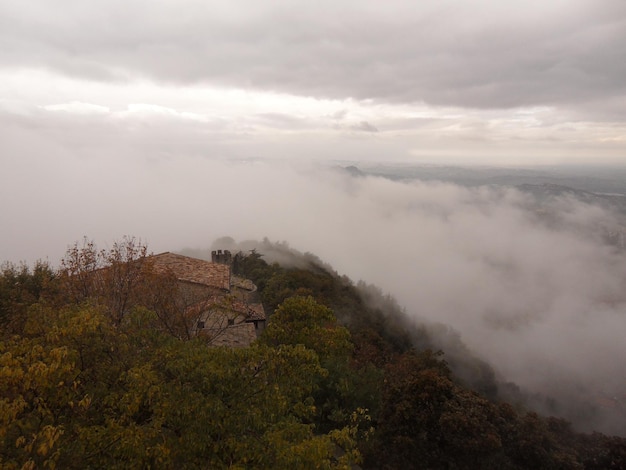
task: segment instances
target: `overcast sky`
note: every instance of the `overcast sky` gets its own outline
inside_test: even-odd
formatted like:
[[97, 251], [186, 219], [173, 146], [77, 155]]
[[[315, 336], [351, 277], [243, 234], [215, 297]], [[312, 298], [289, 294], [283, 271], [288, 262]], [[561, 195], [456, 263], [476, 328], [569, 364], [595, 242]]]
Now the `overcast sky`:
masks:
[[[208, 158], [251, 158], [373, 160], [487, 164], [624, 163], [626, 150], [626, 3], [622, 0], [531, 0], [523, 2], [438, 0], [420, 1], [305, 1], [109, 0], [0, 0], [0, 116], [5, 135], [40, 126], [54, 132], [54, 141], [73, 154], [85, 150], [81, 126], [89, 122], [89, 139], [133, 139], [134, 149], [170, 158], [191, 153]], [[20, 158], [20, 142], [0, 143], [1, 160]], [[144, 132], [139, 140], [132, 132]]]

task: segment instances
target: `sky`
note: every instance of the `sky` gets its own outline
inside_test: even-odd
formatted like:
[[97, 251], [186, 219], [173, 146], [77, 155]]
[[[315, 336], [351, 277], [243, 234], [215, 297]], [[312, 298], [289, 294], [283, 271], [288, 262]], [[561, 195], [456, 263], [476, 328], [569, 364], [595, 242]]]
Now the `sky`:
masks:
[[[77, 127], [96, 139], [131, 139], [135, 150], [169, 158], [193, 152], [201, 157], [231, 159], [265, 158], [319, 160], [383, 160], [438, 163], [515, 165], [577, 163], [625, 164], [626, 151], [626, 3], [621, 0], [566, 0], [513, 2], [444, 0], [438, 1], [223, 1], [114, 0], [82, 2], [77, 0], [0, 0], [0, 116], [5, 133], [15, 134], [39, 126], [52, 130], [56, 142], [74, 154], [84, 149], [83, 136], [74, 136]], [[21, 148], [3, 137], [1, 161], [20, 159]]]
[[626, 165], [626, 2], [620, 0], [484, 1], [320, 1], [94, 0], [0, 0], [0, 261], [28, 262], [44, 258], [56, 265], [69, 245], [86, 237], [105, 249], [126, 235], [138, 237], [154, 252], [210, 247], [216, 237], [284, 241], [302, 252], [312, 252], [350, 278], [377, 284], [419, 318], [451, 324], [470, 348], [493, 364], [498, 374], [532, 391], [564, 393], [586, 383], [588, 395], [626, 390], [625, 363], [626, 259], [601, 241], [602, 230], [620, 225], [606, 210], [569, 200], [554, 201], [540, 213], [554, 214], [551, 223], [539, 219], [530, 197], [512, 189], [466, 188], [444, 183], [396, 182], [374, 177], [352, 178], [332, 170], [332, 165], [368, 162], [516, 166], [573, 164]]

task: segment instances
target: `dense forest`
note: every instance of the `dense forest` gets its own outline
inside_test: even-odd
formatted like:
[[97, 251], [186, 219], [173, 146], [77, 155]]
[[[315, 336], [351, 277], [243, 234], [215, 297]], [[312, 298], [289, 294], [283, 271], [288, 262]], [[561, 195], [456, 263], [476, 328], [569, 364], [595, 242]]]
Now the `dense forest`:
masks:
[[4, 264], [0, 273], [0, 468], [236, 468], [507, 469], [626, 469], [626, 438], [576, 432], [567, 421], [526, 411], [521, 404], [504, 402], [490, 367], [467, 351], [451, 331], [435, 337], [429, 328], [410, 321], [398, 304], [375, 287], [343, 277], [312, 255], [302, 255], [276, 243], [266, 248], [283, 253], [283, 262], [266, 262], [262, 250], [237, 253], [233, 262], [234, 274], [254, 281], [269, 318], [268, 327], [250, 348], [209, 347], [202, 338], [183, 335], [185, 319], [175, 301], [176, 283], [152, 269], [147, 248], [130, 237], [103, 251], [88, 241], [70, 248], [58, 269], [41, 262], [31, 266]]

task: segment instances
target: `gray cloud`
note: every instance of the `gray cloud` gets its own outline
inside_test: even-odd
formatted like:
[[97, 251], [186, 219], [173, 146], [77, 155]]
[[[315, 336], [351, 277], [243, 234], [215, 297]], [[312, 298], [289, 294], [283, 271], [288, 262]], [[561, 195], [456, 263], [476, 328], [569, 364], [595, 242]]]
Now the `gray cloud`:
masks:
[[367, 121], [361, 121], [361, 122], [357, 124], [352, 126], [351, 128], [358, 131], [367, 132], [378, 132], [378, 129]]
[[143, 1], [80, 4], [76, 2], [4, 2], [0, 7], [0, 46], [3, 66], [49, 67], [67, 74], [101, 80], [118, 80], [138, 74], [154, 79], [180, 83], [203, 82], [320, 97], [368, 99], [397, 102], [426, 102], [430, 104], [493, 108], [539, 105], [578, 105], [589, 102], [608, 104], [616, 97], [626, 96], [626, 4], [618, 0], [576, 1], [563, 2], [526, 2], [522, 4], [448, 1], [432, 3], [392, 2], [305, 3], [263, 2], [178, 2], [155, 4]]
[[308, 127], [313, 127], [312, 124], [305, 119], [282, 113], [261, 113], [254, 116], [261, 124], [267, 123], [268, 124], [275, 128], [281, 128], [297, 130], [298, 129], [304, 129]]

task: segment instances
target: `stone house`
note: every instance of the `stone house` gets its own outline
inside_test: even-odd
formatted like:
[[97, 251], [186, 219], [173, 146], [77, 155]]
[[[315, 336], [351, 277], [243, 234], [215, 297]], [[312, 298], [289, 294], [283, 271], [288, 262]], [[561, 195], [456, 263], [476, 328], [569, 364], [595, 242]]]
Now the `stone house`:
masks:
[[211, 346], [245, 347], [255, 340], [265, 327], [266, 318], [263, 306], [258, 302], [255, 285], [249, 280], [232, 275], [231, 268], [232, 257], [228, 251], [220, 252], [213, 252], [213, 261], [208, 261], [167, 252], [149, 257], [155, 273], [173, 275], [178, 283], [178, 290], [185, 306], [185, 317], [191, 320], [193, 333], [206, 339]]

